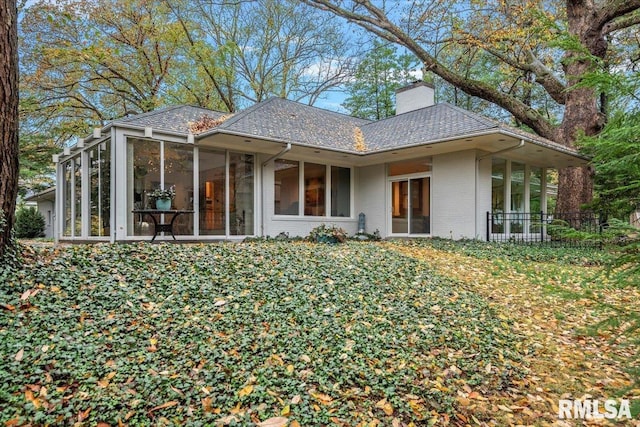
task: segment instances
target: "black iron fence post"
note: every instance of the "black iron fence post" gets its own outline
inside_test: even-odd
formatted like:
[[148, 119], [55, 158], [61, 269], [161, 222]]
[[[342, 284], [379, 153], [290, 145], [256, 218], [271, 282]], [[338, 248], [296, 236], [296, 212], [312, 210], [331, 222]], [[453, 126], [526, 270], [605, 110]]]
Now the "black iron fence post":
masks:
[[489, 211], [487, 211], [486, 216], [486, 241], [488, 242], [490, 241], [491, 221], [491, 212]]
[[541, 243], [545, 241], [545, 222], [544, 211], [540, 211], [540, 241]]

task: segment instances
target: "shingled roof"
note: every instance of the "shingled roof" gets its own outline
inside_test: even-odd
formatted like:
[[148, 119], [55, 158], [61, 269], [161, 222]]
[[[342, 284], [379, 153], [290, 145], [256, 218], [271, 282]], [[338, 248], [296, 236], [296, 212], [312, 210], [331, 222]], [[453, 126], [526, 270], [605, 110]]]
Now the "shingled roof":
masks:
[[568, 154], [577, 155], [576, 151], [549, 140], [446, 103], [439, 104], [401, 114], [378, 121], [366, 120], [279, 98], [272, 98], [233, 115], [226, 113], [188, 105], [168, 107], [151, 112], [116, 120], [112, 124], [143, 128], [151, 127], [157, 130], [185, 134], [190, 133], [190, 125], [206, 117], [220, 122], [216, 126], [199, 134], [198, 138], [217, 133], [225, 133], [346, 152], [357, 154], [366, 154], [418, 145], [423, 145], [455, 139], [479, 133], [504, 132]]
[[358, 127], [371, 123], [367, 120], [361, 119], [279, 98], [272, 98], [235, 115], [216, 128], [220, 132], [226, 131], [264, 139], [269, 139], [303, 145], [346, 151], [356, 151], [354, 135]]
[[394, 116], [375, 122], [370, 123], [362, 127], [368, 151], [378, 151], [434, 142], [450, 139], [476, 133], [497, 129], [497, 124], [481, 116], [451, 105], [447, 103], [442, 103]]
[[157, 110], [128, 117], [117, 119], [111, 123], [115, 125], [124, 125], [130, 127], [137, 127], [142, 128], [147, 127], [151, 127], [155, 130], [166, 131], [176, 133], [188, 134], [190, 130], [190, 124], [198, 121], [205, 117], [210, 117], [214, 119], [220, 119], [229, 114], [191, 105], [179, 105], [162, 108]]

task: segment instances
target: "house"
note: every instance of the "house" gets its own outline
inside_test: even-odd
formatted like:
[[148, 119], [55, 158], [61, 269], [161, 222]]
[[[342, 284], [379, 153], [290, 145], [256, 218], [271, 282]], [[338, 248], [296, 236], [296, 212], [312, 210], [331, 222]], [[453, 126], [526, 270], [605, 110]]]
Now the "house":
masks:
[[55, 204], [55, 187], [52, 187], [25, 198], [25, 200], [28, 204], [33, 203], [45, 220], [44, 237], [49, 239], [56, 237], [56, 227]]
[[174, 233], [178, 240], [242, 239], [247, 236], [275, 236], [282, 232], [301, 237], [320, 224], [332, 224], [356, 234], [359, 214], [365, 213], [367, 233], [378, 230], [383, 237], [404, 236], [436, 236], [450, 238], [484, 238], [489, 233], [529, 233], [527, 223], [488, 224], [487, 212], [545, 212], [552, 196], [553, 169], [585, 164], [587, 160], [572, 149], [448, 104], [433, 104], [433, 87], [421, 82], [397, 91], [397, 116], [378, 121], [360, 119], [274, 97], [233, 115], [192, 106], [176, 106], [113, 121], [53, 158], [57, 165], [56, 210], [57, 240], [147, 241], [155, 229], [150, 216], [132, 211], [154, 207], [149, 192], [160, 187], [176, 189], [172, 209], [188, 211], [175, 220]]

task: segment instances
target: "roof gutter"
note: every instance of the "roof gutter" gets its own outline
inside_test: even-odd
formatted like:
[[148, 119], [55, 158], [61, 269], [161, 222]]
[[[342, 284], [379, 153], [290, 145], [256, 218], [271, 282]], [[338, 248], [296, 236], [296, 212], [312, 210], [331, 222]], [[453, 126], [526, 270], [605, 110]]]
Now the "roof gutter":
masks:
[[484, 155], [477, 158], [477, 162], [485, 158], [511, 151], [516, 150], [523, 147], [525, 144], [525, 140], [521, 139], [519, 143], [515, 146], [509, 147], [508, 148], [493, 152]]
[[281, 157], [292, 149], [292, 143], [288, 143], [281, 151], [262, 162], [261, 173], [260, 186], [261, 208], [261, 223], [260, 227], [261, 233], [261, 237], [264, 237], [264, 221], [265, 215], [264, 192], [264, 167], [270, 162], [276, 160]]
[[262, 163], [262, 167], [266, 166], [266, 164], [273, 160], [275, 160], [279, 158], [285, 154], [292, 149], [292, 145], [291, 143], [287, 143], [286, 147], [278, 153], [274, 155]]

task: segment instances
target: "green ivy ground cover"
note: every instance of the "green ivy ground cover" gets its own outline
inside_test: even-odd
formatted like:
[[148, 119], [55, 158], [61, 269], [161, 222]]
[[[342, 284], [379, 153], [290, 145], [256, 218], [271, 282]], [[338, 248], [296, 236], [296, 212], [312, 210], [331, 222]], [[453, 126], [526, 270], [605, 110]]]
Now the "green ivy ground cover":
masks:
[[461, 240], [441, 239], [429, 239], [413, 240], [402, 242], [411, 245], [422, 247], [432, 247], [439, 250], [459, 253], [477, 258], [493, 260], [501, 258], [513, 261], [534, 262], [550, 262], [561, 265], [579, 265], [583, 266], [602, 265], [610, 261], [611, 251], [590, 247], [561, 247], [539, 244], [532, 244], [487, 242], [478, 240]]
[[496, 317], [480, 297], [457, 288], [456, 283], [433, 275], [426, 263], [386, 250], [384, 244], [354, 242], [341, 245], [260, 242], [243, 244], [197, 245], [80, 245], [57, 249], [38, 249], [14, 277], [0, 286], [0, 420], [4, 425], [38, 424], [123, 425], [251, 425], [276, 416], [286, 418], [290, 426], [349, 425], [372, 421], [385, 425], [409, 425], [454, 419], [459, 391], [488, 393], [509, 387], [511, 380], [522, 373], [510, 324]]

